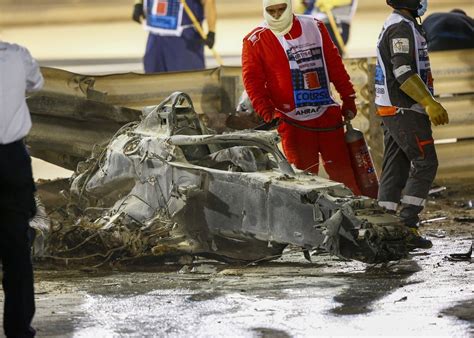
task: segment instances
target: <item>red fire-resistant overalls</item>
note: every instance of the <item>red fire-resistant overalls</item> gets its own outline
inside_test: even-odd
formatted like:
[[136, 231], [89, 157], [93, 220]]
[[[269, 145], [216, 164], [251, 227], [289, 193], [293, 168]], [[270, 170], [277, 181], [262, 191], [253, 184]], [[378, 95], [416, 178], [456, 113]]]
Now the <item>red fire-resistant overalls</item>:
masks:
[[[292, 29], [283, 37], [278, 38], [271, 30], [263, 26], [255, 29], [244, 38], [242, 60], [244, 85], [256, 112], [268, 121], [268, 116], [282, 117], [278, 130], [285, 154], [290, 162], [300, 169], [317, 174], [319, 170], [319, 153], [321, 155], [325, 169], [331, 179], [345, 184], [356, 194], [360, 194], [351, 166], [348, 152], [344, 139], [344, 131], [342, 127], [332, 131], [313, 131], [303, 129], [297, 126], [313, 128], [331, 128], [342, 124], [341, 108], [330, 96], [329, 82], [333, 83], [342, 100], [353, 100], [354, 90], [337, 49], [323, 24], [312, 18], [295, 15]], [[316, 44], [305, 42], [319, 40]]]

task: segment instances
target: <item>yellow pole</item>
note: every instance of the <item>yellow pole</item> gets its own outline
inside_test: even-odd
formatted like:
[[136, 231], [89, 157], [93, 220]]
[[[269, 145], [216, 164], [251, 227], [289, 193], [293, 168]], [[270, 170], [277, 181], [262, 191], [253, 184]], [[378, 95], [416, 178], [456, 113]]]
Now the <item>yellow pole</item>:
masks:
[[342, 37], [337, 26], [335, 19], [330, 7], [323, 4], [318, 7], [324, 12], [325, 12], [328, 17], [330, 24], [336, 38], [338, 44], [344, 56], [345, 54], [346, 56], [346, 50], [344, 42]]
[[[206, 36], [200, 24], [196, 18], [194, 14], [187, 4], [185, 0], [180, 0], [185, 10], [192, 22], [195, 28], [198, 32], [204, 41], [206, 38]], [[213, 48], [212, 47], [211, 51], [219, 66], [223, 66], [223, 61], [218, 52]]]

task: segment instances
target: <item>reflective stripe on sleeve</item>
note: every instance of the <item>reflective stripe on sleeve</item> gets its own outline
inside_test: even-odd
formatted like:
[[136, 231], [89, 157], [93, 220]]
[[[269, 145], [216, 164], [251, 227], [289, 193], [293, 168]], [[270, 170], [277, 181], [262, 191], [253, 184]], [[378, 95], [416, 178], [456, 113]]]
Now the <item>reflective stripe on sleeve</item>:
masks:
[[403, 75], [411, 71], [411, 66], [407, 65], [402, 65], [394, 70], [394, 75], [397, 79], [398, 78]]

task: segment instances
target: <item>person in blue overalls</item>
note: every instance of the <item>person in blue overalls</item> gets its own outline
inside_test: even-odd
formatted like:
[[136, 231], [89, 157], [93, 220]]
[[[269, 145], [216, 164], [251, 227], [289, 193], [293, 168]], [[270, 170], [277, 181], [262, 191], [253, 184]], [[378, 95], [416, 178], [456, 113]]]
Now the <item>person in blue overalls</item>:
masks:
[[145, 54], [143, 60], [145, 73], [167, 72], [205, 69], [204, 44], [212, 49], [215, 39], [216, 13], [215, 0], [186, 0], [186, 4], [190, 8], [200, 25], [206, 16], [208, 31], [206, 39], [202, 39], [185, 10], [181, 0], [137, 0], [135, 4], [132, 17], [135, 22], [142, 23], [149, 33]]

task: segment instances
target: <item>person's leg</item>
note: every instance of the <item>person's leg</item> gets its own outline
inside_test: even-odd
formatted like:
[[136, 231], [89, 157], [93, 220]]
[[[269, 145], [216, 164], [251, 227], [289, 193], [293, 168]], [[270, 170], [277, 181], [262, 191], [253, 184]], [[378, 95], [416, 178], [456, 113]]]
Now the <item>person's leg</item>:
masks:
[[[323, 162], [324, 167], [329, 176], [330, 179], [345, 184], [355, 195], [360, 195], [361, 193], [356, 181], [352, 167], [348, 149], [344, 139], [344, 128], [341, 127], [333, 131], [316, 132], [319, 142], [319, 148]], [[331, 107], [320, 117], [313, 124], [315, 128], [330, 128], [340, 126], [342, 125], [342, 117], [340, 109], [336, 107]]]
[[0, 222], [1, 252], [3, 275], [2, 281], [5, 295], [4, 312], [4, 331], [7, 336], [33, 336], [35, 332], [30, 326], [35, 312], [33, 284], [33, 273], [31, 259], [31, 249], [29, 235], [29, 219], [35, 214], [34, 187], [30, 158], [23, 143], [19, 141], [9, 145], [0, 145]]
[[351, 162], [347, 146], [344, 139], [344, 129], [342, 128], [329, 132], [323, 132], [319, 133], [321, 151], [321, 155], [323, 159], [323, 165], [331, 180], [343, 183], [356, 195], [361, 195], [361, 192], [357, 184]]
[[205, 69], [204, 42], [198, 32], [194, 29], [189, 28], [184, 30], [182, 36], [175, 43], [177, 44], [180, 55], [179, 59], [176, 58], [176, 55], [168, 54], [173, 60], [176, 64], [176, 70], [200, 70]]
[[160, 56], [166, 66], [166, 71], [170, 72], [175, 71], [182, 71], [201, 70], [205, 68], [204, 51], [204, 46], [203, 41], [198, 34], [192, 29], [185, 29], [181, 37], [160, 37]]
[[419, 214], [423, 209], [430, 188], [436, 174], [438, 163], [432, 136], [431, 125], [428, 116], [409, 110], [405, 110], [389, 120], [384, 117], [384, 121], [392, 137], [408, 159], [410, 164], [408, 177], [403, 190], [403, 195], [401, 199], [402, 207], [400, 213], [400, 217], [404, 224], [411, 229], [413, 235], [408, 244], [413, 247], [430, 248], [432, 245], [431, 241], [425, 239], [420, 236], [417, 230], [419, 219]]
[[163, 48], [162, 44], [160, 41], [161, 37], [157, 35], [150, 33], [148, 36], [146, 48], [145, 53], [143, 60], [144, 68], [144, 72], [148, 74], [149, 73], [167, 72], [168, 71], [166, 63], [161, 54], [162, 54], [161, 48]]
[[341, 23], [340, 28], [341, 26], [341, 33], [344, 43], [347, 45], [349, 39], [350, 31], [350, 24], [346, 23]]
[[317, 137], [317, 133], [292, 126], [282, 121], [278, 128], [278, 131], [282, 140], [282, 145], [285, 155], [290, 163], [294, 164], [298, 169], [310, 172], [317, 175], [319, 170], [319, 147]]
[[31, 325], [35, 310], [34, 298], [33, 275], [33, 270], [30, 256], [31, 252], [29, 234], [28, 217], [24, 214], [14, 212], [5, 210], [1, 210], [2, 214], [1, 229], [2, 245], [1, 252], [3, 275], [2, 283], [5, 295], [4, 302], [4, 331], [6, 336], [11, 337], [33, 337], [35, 332]]
[[423, 209], [431, 186], [435, 178], [438, 166], [438, 160], [432, 136], [431, 124], [428, 117], [408, 110], [406, 114], [410, 116], [409, 122], [412, 133], [407, 135], [407, 152], [410, 153], [411, 167], [401, 201], [402, 207], [400, 215], [406, 224], [411, 227], [417, 227], [419, 220], [419, 214]]
[[[397, 211], [400, 201], [402, 191], [406, 183], [410, 166], [410, 161], [403, 151], [398, 145], [391, 133], [390, 128], [395, 135], [398, 128], [398, 124], [396, 120], [396, 116], [384, 117], [384, 123], [382, 127], [384, 131], [384, 154], [378, 196], [379, 205], [380, 205], [393, 212]], [[386, 126], [389, 125], [390, 129]]]
[[178, 37], [174, 36], [161, 36], [153, 34], [149, 34], [146, 49], [145, 55], [143, 60], [144, 64], [145, 73], [170, 72], [178, 71], [201, 70], [205, 68], [204, 43], [198, 33], [193, 29], [188, 28], [183, 31], [182, 36]]

